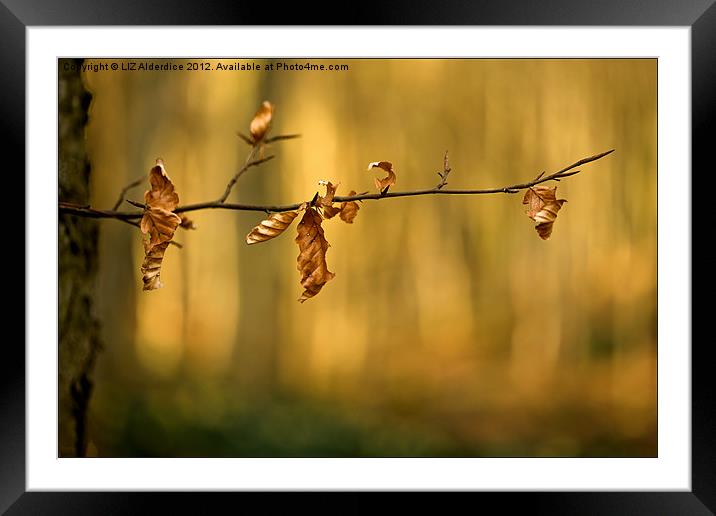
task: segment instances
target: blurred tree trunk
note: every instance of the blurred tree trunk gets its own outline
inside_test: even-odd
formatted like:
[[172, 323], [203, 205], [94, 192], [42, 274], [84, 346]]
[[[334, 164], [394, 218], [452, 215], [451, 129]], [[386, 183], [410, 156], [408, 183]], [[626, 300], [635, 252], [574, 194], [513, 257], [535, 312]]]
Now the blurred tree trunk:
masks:
[[[58, 250], [59, 262], [59, 402], [59, 457], [85, 456], [87, 447], [87, 411], [92, 389], [91, 375], [97, 353], [100, 347], [98, 322], [94, 315], [94, 283], [97, 267], [98, 226], [96, 220], [59, 214]], [[80, 68], [82, 60], [61, 59], [59, 65], [59, 200], [89, 205], [89, 186], [90, 166], [85, 147], [85, 128], [91, 95], [83, 85]]]

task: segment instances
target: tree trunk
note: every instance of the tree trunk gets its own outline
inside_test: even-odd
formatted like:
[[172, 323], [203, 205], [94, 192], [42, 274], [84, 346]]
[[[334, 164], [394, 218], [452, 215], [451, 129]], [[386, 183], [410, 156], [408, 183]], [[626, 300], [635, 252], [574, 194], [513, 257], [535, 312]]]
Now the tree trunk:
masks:
[[[94, 219], [59, 214], [58, 234], [59, 278], [59, 403], [59, 457], [80, 457], [86, 455], [88, 439], [87, 432], [87, 411], [92, 389], [91, 375], [97, 353], [100, 347], [98, 322], [94, 314], [94, 283], [97, 267], [98, 225]], [[88, 206], [90, 166], [85, 147], [85, 128], [91, 96], [84, 86], [80, 70], [81, 60], [60, 59], [59, 67], [59, 200]]]

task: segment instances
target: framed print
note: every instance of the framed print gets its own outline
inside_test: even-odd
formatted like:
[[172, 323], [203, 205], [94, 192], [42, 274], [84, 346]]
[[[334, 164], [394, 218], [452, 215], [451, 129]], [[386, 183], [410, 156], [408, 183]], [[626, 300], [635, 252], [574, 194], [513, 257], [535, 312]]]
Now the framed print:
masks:
[[644, 11], [635, 3], [534, 12], [534, 7], [446, 7], [435, 19], [427, 4], [407, 15], [383, 6], [379, 27], [356, 11], [357, 26], [298, 26], [288, 11], [277, 16], [292, 26], [254, 26], [231, 5], [209, 12], [187, 4], [166, 17], [160, 11], [73, 5], [73, 9], [7, 2], [2, 11], [7, 157], [26, 149], [20, 168], [26, 169], [26, 349], [5, 366], [2, 506], [12, 514], [61, 511], [66, 504], [88, 515], [111, 506], [128, 513], [140, 499], [123, 491], [467, 491], [484, 496], [491, 491], [510, 508], [524, 503], [544, 513], [661, 511], [705, 515], [716, 506], [711, 405], [703, 343], [691, 337], [691, 171], [707, 154], [705, 130], [714, 112], [712, 97], [716, 8], [704, 2]]

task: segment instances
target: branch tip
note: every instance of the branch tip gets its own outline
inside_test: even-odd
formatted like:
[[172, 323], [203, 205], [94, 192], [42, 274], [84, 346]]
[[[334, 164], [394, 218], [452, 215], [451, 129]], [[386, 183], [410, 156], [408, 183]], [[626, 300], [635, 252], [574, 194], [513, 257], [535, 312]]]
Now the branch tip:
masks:
[[146, 205], [143, 203], [139, 203], [139, 202], [128, 199], [125, 199], [125, 201], [131, 205], [132, 205], [139, 208], [147, 210], [146, 209]]

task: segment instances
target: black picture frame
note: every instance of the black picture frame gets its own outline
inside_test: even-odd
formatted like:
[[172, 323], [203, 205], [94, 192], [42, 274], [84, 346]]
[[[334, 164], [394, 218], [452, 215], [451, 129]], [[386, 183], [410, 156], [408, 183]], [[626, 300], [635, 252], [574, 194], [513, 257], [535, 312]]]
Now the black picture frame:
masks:
[[[196, 2], [185, 0], [130, 1], [82, 0], [0, 0], [0, 75], [1, 155], [17, 181], [25, 167], [25, 31], [28, 26], [52, 25], [246, 25], [319, 24], [342, 25], [348, 22], [359, 25], [456, 25], [691, 26], [692, 62], [692, 171], [703, 168], [708, 174], [712, 142], [708, 130], [716, 118], [716, 0], [553, 0], [541, 3], [528, 0], [469, 2], [454, 0], [446, 2], [415, 1], [383, 2], [362, 2], [321, 5], [296, 3], [269, 9], [261, 2]], [[0, 364], [0, 512], [11, 514], [141, 514], [151, 510], [147, 502], [160, 503], [165, 513], [205, 513], [217, 500], [234, 505], [233, 497], [243, 496], [271, 511], [274, 499], [270, 494], [204, 493], [190, 496], [184, 493], [135, 493], [25, 492], [25, 352], [18, 339], [8, 339]], [[708, 339], [692, 339], [692, 492], [468, 493], [456, 496], [474, 507], [487, 501], [499, 504], [501, 512], [527, 508], [530, 514], [713, 514], [716, 510], [716, 398], [708, 352], [713, 343]], [[292, 507], [298, 502], [315, 508], [340, 508], [339, 513], [354, 512], [365, 507], [383, 504], [383, 496], [353, 493], [341, 498], [320, 493], [297, 493], [287, 496]], [[22, 180], [14, 196], [26, 200], [28, 196]], [[424, 495], [410, 498], [424, 508], [429, 505]]]

